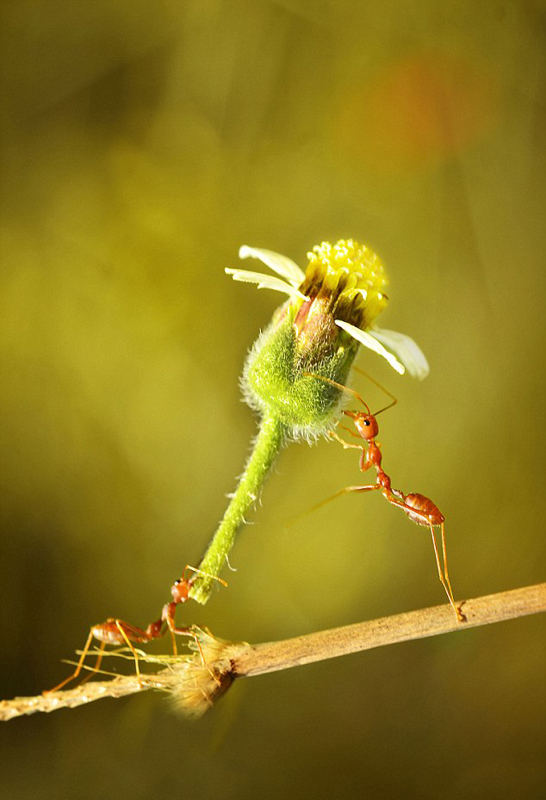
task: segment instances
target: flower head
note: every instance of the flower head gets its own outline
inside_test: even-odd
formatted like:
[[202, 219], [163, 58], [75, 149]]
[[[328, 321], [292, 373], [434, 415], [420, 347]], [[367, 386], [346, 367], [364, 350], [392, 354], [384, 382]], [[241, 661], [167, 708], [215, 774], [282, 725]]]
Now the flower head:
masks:
[[307, 254], [309, 261], [305, 274], [291, 259], [271, 251], [244, 246], [239, 249], [240, 258], [255, 258], [282, 277], [238, 269], [225, 269], [235, 280], [257, 284], [258, 288], [269, 288], [290, 295], [292, 308], [296, 310], [294, 324], [301, 350], [317, 345], [328, 329], [332, 337], [332, 325], [336, 325], [357, 342], [384, 357], [393, 368], [401, 374], [407, 371], [411, 376], [423, 379], [429, 372], [428, 362], [418, 345], [409, 337], [403, 334], [379, 328], [374, 321], [389, 301], [385, 291], [388, 282], [382, 261], [373, 251], [353, 240], [339, 240], [335, 245], [325, 242], [316, 246]]
[[286, 293], [290, 298], [275, 312], [271, 325], [260, 336], [249, 354], [243, 376], [243, 386], [248, 403], [263, 413], [280, 421], [290, 436], [313, 438], [329, 429], [341, 401], [340, 392], [326, 381], [317, 380], [312, 376], [320, 376], [341, 384], [346, 383], [350, 367], [360, 344], [380, 354], [401, 374], [406, 371], [422, 379], [428, 372], [428, 364], [418, 346], [407, 336], [375, 327], [375, 319], [389, 301], [385, 291], [387, 280], [382, 262], [369, 248], [352, 240], [341, 240], [334, 245], [324, 242], [308, 253], [309, 264], [305, 273], [289, 258], [270, 251], [243, 246], [239, 251], [240, 258], [256, 258], [277, 274], [273, 275], [237, 269], [226, 270], [235, 280], [257, 284], [258, 288], [268, 288]]

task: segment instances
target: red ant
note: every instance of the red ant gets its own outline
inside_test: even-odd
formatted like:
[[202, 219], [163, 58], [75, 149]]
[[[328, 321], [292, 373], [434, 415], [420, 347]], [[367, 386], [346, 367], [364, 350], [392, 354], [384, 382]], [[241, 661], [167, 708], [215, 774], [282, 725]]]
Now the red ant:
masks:
[[149, 624], [145, 630], [119, 619], [111, 618], [102, 623], [92, 626], [76, 667], [73, 673], [53, 688], [43, 693], [47, 694], [58, 691], [68, 683], [79, 676], [93, 640], [96, 639], [101, 643], [96, 662], [90, 674], [82, 682], [88, 681], [92, 674], [98, 672], [103, 657], [105, 645], [127, 645], [133, 655], [137, 679], [141, 681], [138, 653], [131, 642], [146, 643], [162, 637], [168, 628], [171, 635], [174, 655], [177, 653], [175, 634], [187, 636], [193, 639], [201, 657], [203, 664], [209, 671], [216, 682], [216, 677], [207, 665], [195, 626], [189, 626], [177, 627], [174, 618], [177, 605], [186, 602], [189, 598], [189, 593], [192, 582], [184, 577], [187, 570], [191, 570], [195, 573], [215, 579], [223, 585], [228, 586], [225, 581], [186, 564], [181, 578], [176, 580], [171, 588], [172, 601], [164, 605], [161, 616], [158, 620]]
[[[370, 376], [362, 373], [392, 398], [392, 402], [374, 414], [356, 391], [325, 377], [306, 373], [310, 377], [316, 377], [343, 391], [353, 394], [365, 408], [367, 412], [344, 410], [344, 414], [353, 420], [357, 432], [343, 426], [352, 436], [363, 439], [367, 446], [345, 442], [334, 430], [329, 433], [346, 448], [361, 449], [360, 469], [364, 472], [372, 467], [376, 469], [377, 479], [376, 484], [353, 486], [348, 486], [321, 503], [316, 508], [345, 493], [356, 492], [380, 491], [388, 502], [398, 507], [416, 524], [426, 526], [430, 529], [439, 578], [459, 622], [465, 622], [466, 618], [455, 602], [448, 572], [444, 522], [445, 518], [436, 505], [427, 497], [418, 493], [406, 494], [392, 487], [390, 478], [382, 467], [382, 455], [379, 442], [375, 441], [379, 431], [376, 416], [391, 407], [397, 402], [395, 397]], [[441, 565], [434, 531], [434, 527], [440, 527], [441, 533], [443, 569]]]

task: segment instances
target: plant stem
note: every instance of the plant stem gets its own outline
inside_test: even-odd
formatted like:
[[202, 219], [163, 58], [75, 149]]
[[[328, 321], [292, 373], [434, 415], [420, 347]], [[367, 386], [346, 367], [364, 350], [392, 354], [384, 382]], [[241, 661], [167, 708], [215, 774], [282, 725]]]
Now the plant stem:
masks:
[[240, 527], [245, 521], [245, 514], [257, 499], [264, 481], [274, 461], [284, 442], [285, 430], [281, 422], [274, 416], [264, 416], [250, 456], [222, 520], [199, 566], [199, 570], [207, 575], [197, 575], [191, 582], [190, 597], [201, 604], [205, 604], [209, 598], [215, 583], [214, 577], [218, 576], [234, 543], [235, 537]]

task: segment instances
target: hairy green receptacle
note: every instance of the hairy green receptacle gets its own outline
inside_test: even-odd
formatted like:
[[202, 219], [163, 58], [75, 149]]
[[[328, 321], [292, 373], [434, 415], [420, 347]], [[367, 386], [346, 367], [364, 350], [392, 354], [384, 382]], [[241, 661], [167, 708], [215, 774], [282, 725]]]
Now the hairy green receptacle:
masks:
[[247, 402], [262, 414], [275, 416], [284, 427], [289, 438], [314, 440], [332, 427], [341, 399], [341, 392], [330, 384], [313, 376], [324, 377], [342, 384], [347, 381], [349, 370], [357, 349], [356, 343], [351, 344], [349, 337], [340, 336], [340, 330], [334, 326], [329, 337], [334, 346], [311, 349], [301, 347], [294, 325], [294, 313], [290, 307], [280, 323], [274, 323], [260, 335], [248, 356], [243, 374], [242, 384]]

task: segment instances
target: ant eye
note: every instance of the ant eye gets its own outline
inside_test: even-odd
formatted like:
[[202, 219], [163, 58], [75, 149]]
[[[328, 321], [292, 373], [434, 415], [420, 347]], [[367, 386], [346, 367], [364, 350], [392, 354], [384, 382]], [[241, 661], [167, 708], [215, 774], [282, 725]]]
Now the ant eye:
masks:
[[370, 420], [366, 419], [364, 422], [364, 423], [366, 426], [370, 426]]
[[177, 586], [183, 581], [181, 579], [177, 579], [176, 581], [175, 579], [174, 585]]

